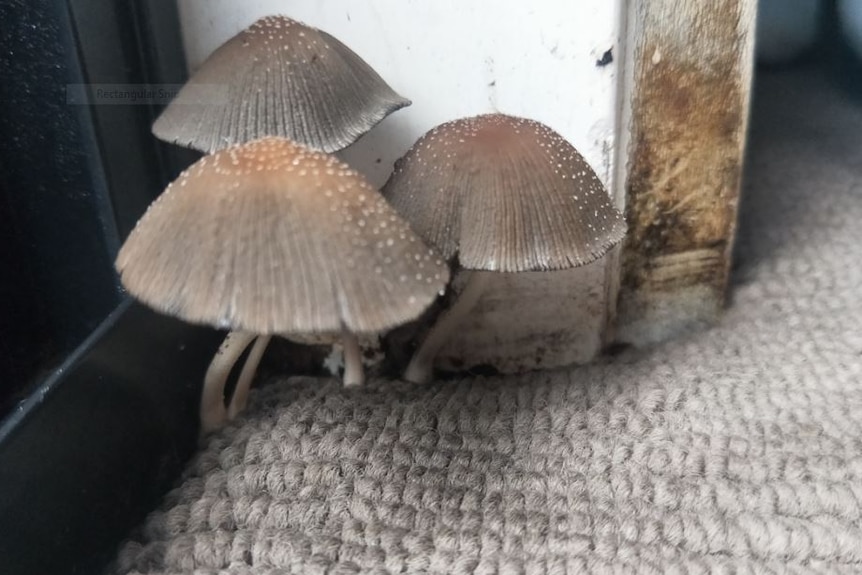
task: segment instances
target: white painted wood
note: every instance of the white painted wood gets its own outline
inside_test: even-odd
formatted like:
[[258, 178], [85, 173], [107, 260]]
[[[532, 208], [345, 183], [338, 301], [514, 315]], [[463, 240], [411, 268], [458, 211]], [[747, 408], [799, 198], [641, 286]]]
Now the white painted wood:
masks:
[[[544, 122], [575, 144], [610, 189], [615, 189], [618, 102], [617, 81], [618, 61], [599, 67], [597, 62], [609, 48], [618, 60], [623, 0], [538, 0], [531, 2], [502, 2], [491, 0], [368, 0], [362, 3], [349, 0], [179, 0], [188, 63], [193, 71], [217, 46], [264, 14], [284, 14], [332, 33], [364, 58], [397, 91], [413, 101], [413, 105], [390, 116], [372, 132], [343, 153], [343, 157], [379, 186], [385, 182], [395, 161], [428, 129], [450, 119], [495, 111], [527, 117]], [[606, 275], [603, 262], [574, 272], [500, 277], [474, 312], [470, 326], [444, 350], [445, 361], [464, 365], [490, 362], [507, 371], [519, 366], [550, 367], [590, 359], [599, 348], [605, 323]], [[556, 349], [536, 363], [537, 349]], [[569, 333], [560, 345], [559, 333]]]
[[[618, 1], [598, 0], [572, 2], [565, 0], [541, 0], [530, 2], [439, 0], [430, 1], [376, 0], [357, 2], [350, 0], [178, 0], [189, 67], [193, 70], [219, 45], [264, 14], [284, 14], [323, 29], [342, 40], [377, 70], [395, 89], [413, 101], [413, 106], [393, 115], [380, 130], [369, 135], [362, 148], [365, 153], [349, 158], [371, 172], [377, 184], [382, 185], [391, 170], [391, 165], [418, 137], [435, 125], [454, 118], [493, 111], [522, 115], [547, 123], [573, 143], [607, 182], [611, 173], [616, 100], [616, 66], [597, 67], [595, 61], [618, 42]], [[379, 156], [385, 165], [374, 165]]]
[[[490, 285], [474, 310], [441, 351], [437, 364], [444, 369], [455, 371], [473, 366], [489, 365], [504, 373], [515, 373], [529, 370], [589, 362], [602, 349], [601, 326], [607, 304], [604, 261], [578, 268], [544, 273], [499, 274], [499, 278]], [[462, 274], [457, 274], [453, 289], [462, 288]]]

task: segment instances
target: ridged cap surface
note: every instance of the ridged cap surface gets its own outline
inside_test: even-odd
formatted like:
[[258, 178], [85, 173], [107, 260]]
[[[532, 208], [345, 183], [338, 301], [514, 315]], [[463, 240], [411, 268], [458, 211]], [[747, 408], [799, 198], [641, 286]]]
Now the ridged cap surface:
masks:
[[270, 16], [261, 19], [225, 43], [208, 58], [154, 123], [153, 132], [159, 139], [208, 153], [236, 144], [268, 136], [285, 137], [315, 149], [331, 152], [347, 147], [366, 133], [389, 114], [411, 103], [400, 96], [363, 60], [349, 48], [327, 33], [283, 16]]
[[344, 327], [358, 333], [377, 332], [402, 324], [420, 315], [446, 286], [449, 268], [410, 228], [363, 176], [333, 157], [280, 138], [266, 138], [224, 150], [200, 159], [172, 183], [143, 216], [120, 250], [116, 263], [123, 284], [132, 295], [158, 310], [191, 322], [259, 333], [332, 333]]
[[452, 121], [434, 128], [421, 138], [396, 165], [395, 171], [382, 191], [384, 195], [420, 236], [437, 249], [448, 260], [457, 254], [461, 266], [470, 269], [510, 272], [565, 269], [586, 264], [599, 258], [623, 238], [626, 228], [623, 217], [613, 205], [599, 178], [578, 151], [554, 130], [536, 121], [499, 114], [490, 114]]

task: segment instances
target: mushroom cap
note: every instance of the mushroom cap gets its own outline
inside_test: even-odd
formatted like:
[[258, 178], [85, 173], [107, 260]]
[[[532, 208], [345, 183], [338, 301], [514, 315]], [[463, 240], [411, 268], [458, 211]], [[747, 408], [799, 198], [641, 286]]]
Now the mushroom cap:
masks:
[[175, 179], [144, 214], [120, 250], [116, 263], [124, 287], [134, 296], [155, 309], [191, 322], [263, 334], [330, 333], [346, 328], [355, 333], [375, 333], [406, 322], [420, 315], [446, 286], [449, 267], [408, 226], [364, 177], [336, 158], [280, 138], [271, 137], [232, 147], [201, 159]]
[[487, 114], [445, 123], [427, 132], [396, 164], [395, 170], [383, 189], [383, 194], [419, 235], [449, 260], [457, 254], [463, 268], [509, 272], [565, 269], [586, 264], [599, 258], [624, 237], [626, 226], [621, 213], [613, 206], [603, 185], [591, 167], [570, 143], [546, 125], [532, 120], [500, 114]]
[[353, 51], [331, 35], [283, 16], [268, 16], [257, 21], [221, 46], [206, 60], [154, 123], [152, 131], [159, 139], [208, 153], [236, 144], [268, 136], [282, 136], [313, 148], [328, 152], [337, 151], [353, 143], [391, 113], [410, 104], [408, 100], [395, 93], [375, 71]]

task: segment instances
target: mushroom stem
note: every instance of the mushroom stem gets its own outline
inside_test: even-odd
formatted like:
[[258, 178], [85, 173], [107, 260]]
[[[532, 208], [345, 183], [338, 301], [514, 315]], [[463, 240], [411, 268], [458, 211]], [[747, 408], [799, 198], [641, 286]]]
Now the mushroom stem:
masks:
[[249, 353], [238, 379], [228, 409], [227, 416], [228, 420], [234, 420], [247, 406], [249, 393], [253, 379], [265, 350], [271, 339], [271, 335], [262, 335], [257, 338]]
[[423, 342], [411, 360], [403, 376], [405, 380], [415, 383], [426, 383], [430, 381], [433, 375], [433, 367], [435, 358], [454, 330], [463, 320], [466, 315], [473, 309], [485, 290], [490, 274], [486, 272], [472, 271], [463, 290], [451, 308], [447, 310], [431, 329]]
[[244, 332], [230, 332], [226, 337], [211, 361], [205, 376], [200, 409], [200, 416], [201, 432], [206, 433], [216, 430], [224, 424], [227, 418], [224, 394], [225, 386], [232, 369], [244, 351], [255, 338], [255, 334]]
[[342, 342], [344, 353], [344, 362], [345, 366], [343, 382], [346, 387], [358, 386], [364, 384], [364, 370], [361, 358], [361, 351], [357, 336], [353, 333], [345, 329], [342, 336]]

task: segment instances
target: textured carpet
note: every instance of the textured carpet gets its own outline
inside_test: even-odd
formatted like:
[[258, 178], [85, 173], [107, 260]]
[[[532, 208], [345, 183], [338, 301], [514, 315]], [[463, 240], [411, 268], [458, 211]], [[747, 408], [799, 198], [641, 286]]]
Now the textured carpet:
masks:
[[257, 392], [247, 417], [211, 440], [188, 469], [185, 478], [118, 555], [118, 573], [210, 573], [659, 573], [862, 572], [862, 161], [862, 112], [818, 75], [794, 76], [762, 76], [755, 113], [732, 302], [721, 326], [651, 350], [627, 352], [590, 367], [518, 377], [462, 379], [421, 387], [379, 381], [356, 391], [297, 377]]

